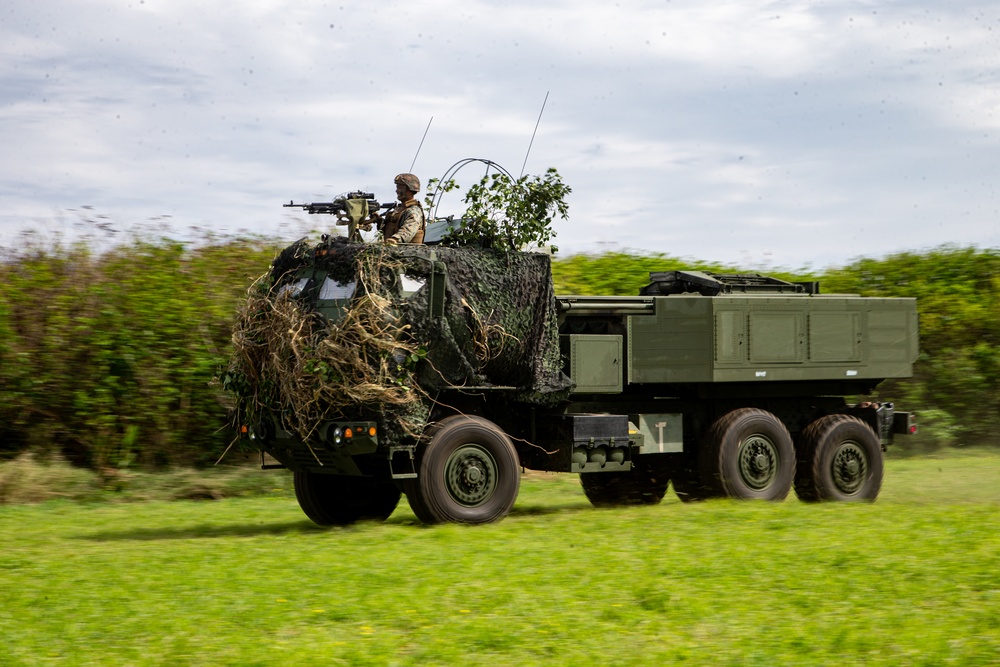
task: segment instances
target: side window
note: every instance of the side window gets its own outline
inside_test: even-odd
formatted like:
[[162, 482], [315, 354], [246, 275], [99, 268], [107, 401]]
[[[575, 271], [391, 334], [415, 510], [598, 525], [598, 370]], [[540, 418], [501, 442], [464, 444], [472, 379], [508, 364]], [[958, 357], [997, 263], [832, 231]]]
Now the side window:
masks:
[[419, 278], [408, 276], [404, 274], [400, 274], [401, 295], [404, 298], [410, 297], [424, 287], [427, 281], [426, 278]]
[[327, 276], [322, 283], [318, 297], [319, 300], [343, 300], [352, 299], [357, 285], [357, 281], [351, 281], [346, 283], [342, 283], [334, 280]]
[[288, 283], [280, 287], [277, 294], [279, 297], [287, 293], [290, 298], [296, 298], [300, 296], [302, 291], [310, 280], [307, 278], [302, 278], [294, 282]]

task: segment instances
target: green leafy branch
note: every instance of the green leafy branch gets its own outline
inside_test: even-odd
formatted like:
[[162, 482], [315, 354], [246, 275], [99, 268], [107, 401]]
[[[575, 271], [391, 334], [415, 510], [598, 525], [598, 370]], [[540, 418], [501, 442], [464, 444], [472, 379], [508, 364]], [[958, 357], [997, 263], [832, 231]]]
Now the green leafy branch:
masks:
[[[443, 238], [444, 245], [456, 246], [469, 245], [507, 252], [546, 245], [556, 234], [550, 226], [557, 215], [562, 219], [568, 218], [568, 206], [565, 199], [572, 189], [563, 182], [556, 168], [549, 168], [543, 176], [523, 176], [516, 180], [503, 173], [489, 174], [470, 187], [464, 198], [467, 208], [460, 225]], [[454, 182], [448, 181], [440, 186], [446, 192], [456, 188]]]

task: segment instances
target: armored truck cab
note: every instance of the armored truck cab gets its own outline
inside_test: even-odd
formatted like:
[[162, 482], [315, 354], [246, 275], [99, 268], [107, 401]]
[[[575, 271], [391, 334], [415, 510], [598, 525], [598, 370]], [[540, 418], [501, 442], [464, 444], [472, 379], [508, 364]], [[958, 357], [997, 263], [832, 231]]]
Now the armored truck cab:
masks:
[[[300, 242], [282, 253], [245, 312], [234, 339], [254, 342], [238, 349], [233, 375], [242, 378], [239, 415], [254, 446], [294, 472], [297, 497], [306, 515], [322, 525], [389, 516], [404, 492], [416, 516], [426, 522], [484, 523], [505, 517], [516, 499], [521, 468], [579, 473], [586, 496], [596, 505], [659, 503], [671, 482], [681, 501], [721, 496], [781, 500], [794, 488], [801, 500], [874, 500], [882, 483], [882, 452], [896, 434], [915, 432], [912, 415], [878, 401], [846, 402], [845, 396], [869, 397], [883, 379], [909, 377], [919, 349], [915, 300], [821, 294], [816, 283], [790, 283], [758, 275], [725, 275], [677, 271], [650, 274], [650, 283], [634, 297], [554, 296], [548, 256], [423, 246], [373, 247], [334, 238], [315, 245]], [[279, 318], [270, 336], [252, 327]], [[341, 365], [348, 357], [360, 364], [361, 376]]]

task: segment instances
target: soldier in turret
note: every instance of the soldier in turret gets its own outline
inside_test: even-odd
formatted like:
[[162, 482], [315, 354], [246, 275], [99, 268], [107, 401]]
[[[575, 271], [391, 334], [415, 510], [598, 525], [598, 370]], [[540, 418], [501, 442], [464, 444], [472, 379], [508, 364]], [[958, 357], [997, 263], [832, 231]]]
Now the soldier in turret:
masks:
[[408, 173], [402, 173], [395, 177], [396, 192], [399, 203], [395, 208], [388, 212], [379, 224], [383, 237], [383, 242], [387, 245], [395, 245], [401, 243], [422, 243], [424, 238], [425, 222], [425, 216], [420, 203], [415, 197], [420, 188], [420, 181], [416, 175]]

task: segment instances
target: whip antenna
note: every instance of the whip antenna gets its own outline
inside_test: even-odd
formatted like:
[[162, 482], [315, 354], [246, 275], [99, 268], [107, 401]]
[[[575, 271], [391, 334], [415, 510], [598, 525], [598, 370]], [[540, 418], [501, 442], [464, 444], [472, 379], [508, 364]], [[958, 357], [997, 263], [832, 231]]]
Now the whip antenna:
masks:
[[433, 116], [431, 116], [422, 138], [419, 145], [410, 167], [408, 171], [412, 172], [414, 166], [430, 127], [433, 120]]
[[535, 136], [549, 95], [549, 91], [547, 91], [532, 135], [522, 168], [519, 178], [523, 176], [526, 165]]

